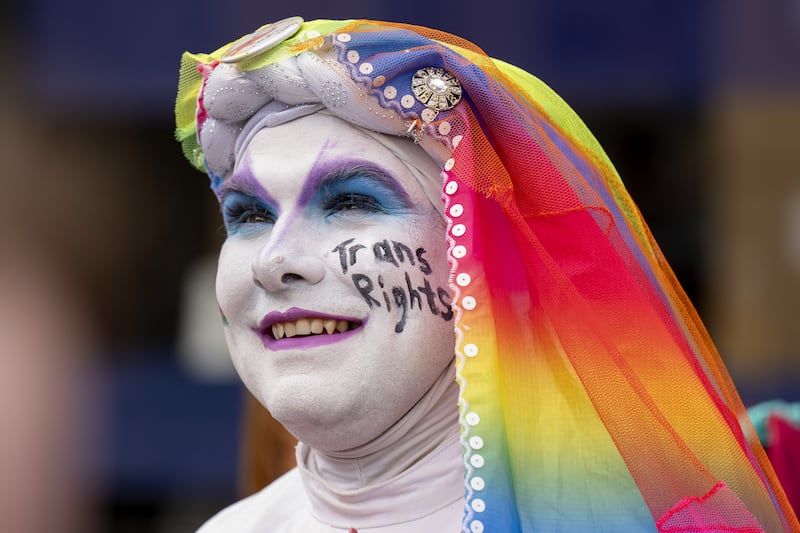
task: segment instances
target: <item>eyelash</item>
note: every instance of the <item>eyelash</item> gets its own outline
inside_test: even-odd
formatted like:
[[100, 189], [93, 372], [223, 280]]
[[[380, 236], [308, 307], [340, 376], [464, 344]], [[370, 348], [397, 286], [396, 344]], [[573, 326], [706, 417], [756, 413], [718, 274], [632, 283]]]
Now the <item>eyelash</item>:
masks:
[[226, 227], [234, 227], [251, 224], [275, 224], [275, 215], [258, 203], [252, 202], [236, 202], [231, 205], [224, 206], [224, 218]]
[[[223, 208], [223, 217], [226, 231], [231, 234], [265, 225], [269, 226], [274, 225], [277, 219], [276, 215], [261, 203], [251, 198], [230, 198]], [[371, 195], [352, 192], [342, 192], [328, 195], [322, 203], [321, 208], [330, 215], [365, 215], [375, 213], [384, 213], [388, 212], [378, 199]]]
[[387, 211], [379, 201], [374, 197], [369, 195], [354, 193], [341, 193], [328, 197], [324, 202], [322, 207], [327, 211], [334, 213], [357, 211], [365, 213], [386, 213]]

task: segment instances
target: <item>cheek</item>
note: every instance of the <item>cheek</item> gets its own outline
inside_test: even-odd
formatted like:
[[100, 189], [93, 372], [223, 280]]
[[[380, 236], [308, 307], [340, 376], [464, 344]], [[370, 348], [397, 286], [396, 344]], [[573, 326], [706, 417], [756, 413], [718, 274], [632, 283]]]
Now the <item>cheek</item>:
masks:
[[[447, 285], [449, 269], [446, 259], [443, 230], [435, 227], [424, 232], [411, 231], [376, 240], [351, 240], [341, 243], [337, 248], [341, 271], [351, 282], [353, 287], [377, 318], [384, 316], [393, 321], [394, 333], [402, 333], [411, 329], [444, 329], [436, 327], [453, 319], [450, 294]], [[441, 322], [430, 323], [432, 317], [438, 317]]]
[[228, 319], [244, 306], [248, 300], [253, 284], [250, 264], [246, 259], [239, 246], [235, 243], [226, 242], [223, 246], [218, 261], [216, 280], [216, 293], [218, 304], [223, 315], [223, 320]]

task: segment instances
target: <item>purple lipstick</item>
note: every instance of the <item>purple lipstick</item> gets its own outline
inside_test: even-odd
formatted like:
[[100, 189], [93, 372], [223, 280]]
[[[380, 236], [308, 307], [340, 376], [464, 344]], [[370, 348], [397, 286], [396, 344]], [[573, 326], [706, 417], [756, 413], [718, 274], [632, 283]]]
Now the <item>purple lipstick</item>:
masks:
[[281, 350], [313, 348], [335, 343], [351, 337], [359, 332], [366, 323], [366, 319], [361, 319], [325, 314], [298, 308], [291, 308], [284, 312], [270, 312], [262, 320], [259, 327], [256, 331], [267, 349], [275, 351]]

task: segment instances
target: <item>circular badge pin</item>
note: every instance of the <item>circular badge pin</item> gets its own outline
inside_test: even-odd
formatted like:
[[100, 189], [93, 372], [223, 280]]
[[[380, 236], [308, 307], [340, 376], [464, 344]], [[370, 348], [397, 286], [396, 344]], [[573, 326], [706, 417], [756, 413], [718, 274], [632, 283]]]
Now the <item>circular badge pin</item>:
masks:
[[413, 75], [411, 83], [413, 93], [416, 99], [430, 109], [438, 112], [452, 109], [460, 101], [462, 94], [462, 88], [457, 78], [440, 67], [428, 67], [419, 70]]
[[294, 16], [272, 23], [250, 34], [243, 37], [226, 51], [220, 59], [221, 63], [236, 63], [244, 61], [268, 50], [294, 35], [299, 29], [304, 21], [300, 16]]

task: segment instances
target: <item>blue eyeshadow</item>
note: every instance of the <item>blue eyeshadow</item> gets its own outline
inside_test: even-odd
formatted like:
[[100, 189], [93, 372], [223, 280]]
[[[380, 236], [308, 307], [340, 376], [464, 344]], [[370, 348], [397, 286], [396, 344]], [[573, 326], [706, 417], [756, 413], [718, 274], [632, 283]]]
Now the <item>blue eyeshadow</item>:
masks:
[[222, 198], [221, 209], [225, 227], [229, 236], [233, 234], [259, 232], [273, 225], [277, 217], [273, 208], [269, 206], [262, 200], [254, 196], [240, 191], [228, 189]]
[[358, 202], [368, 199], [373, 201], [374, 211], [379, 211], [384, 213], [403, 212], [413, 207], [413, 203], [405, 192], [395, 180], [381, 171], [357, 165], [340, 168], [331, 174], [326, 176], [319, 182], [314, 195], [314, 200], [317, 205], [330, 207], [338, 198], [355, 198]]

